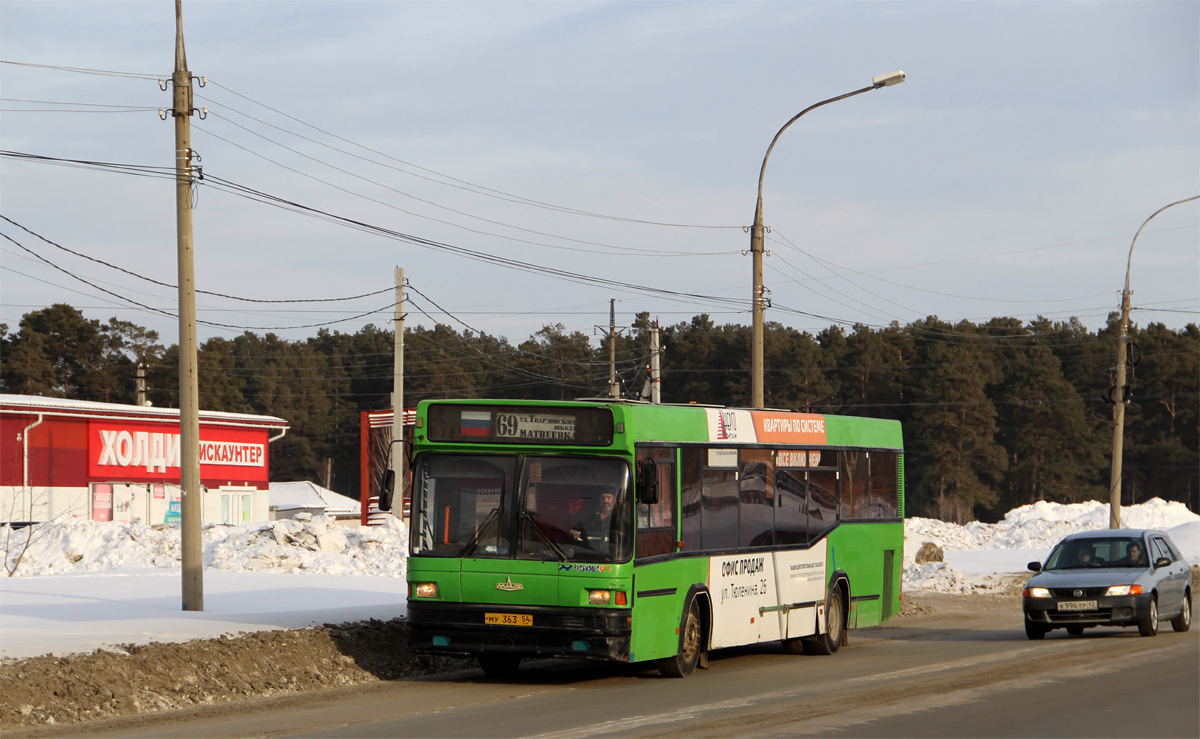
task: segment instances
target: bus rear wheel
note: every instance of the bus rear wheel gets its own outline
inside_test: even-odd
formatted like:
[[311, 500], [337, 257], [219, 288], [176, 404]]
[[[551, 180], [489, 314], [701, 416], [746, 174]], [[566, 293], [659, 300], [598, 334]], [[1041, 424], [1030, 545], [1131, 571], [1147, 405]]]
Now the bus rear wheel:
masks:
[[486, 675], [495, 679], [511, 678], [517, 673], [522, 658], [518, 655], [486, 653], [478, 656], [479, 665]]
[[806, 654], [815, 655], [830, 655], [838, 651], [844, 638], [844, 608], [841, 589], [835, 585], [826, 602], [826, 624], [825, 633], [805, 638], [802, 642], [802, 647]]
[[703, 645], [702, 623], [699, 604], [694, 598], [691, 603], [685, 620], [682, 629], [678, 653], [674, 656], [662, 660], [659, 665], [660, 673], [666, 677], [680, 678], [689, 676], [695, 669], [699, 661]]

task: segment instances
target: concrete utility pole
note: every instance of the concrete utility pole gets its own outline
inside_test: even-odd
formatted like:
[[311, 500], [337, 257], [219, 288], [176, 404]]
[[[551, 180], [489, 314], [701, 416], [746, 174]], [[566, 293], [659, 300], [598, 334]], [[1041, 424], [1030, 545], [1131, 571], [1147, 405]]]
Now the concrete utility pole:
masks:
[[651, 325], [651, 341], [650, 348], [651, 352], [650, 377], [651, 388], [650, 397], [651, 404], [660, 404], [661, 362], [661, 354], [659, 330], [657, 320]]
[[172, 77], [175, 142], [178, 280], [181, 484], [182, 501], [181, 514], [182, 604], [184, 611], [203, 611], [203, 567], [201, 541], [202, 504], [199, 462], [199, 442], [198, 373], [192, 222], [193, 188], [191, 165], [193, 154], [190, 144], [190, 117], [193, 111], [191, 79], [185, 56], [182, 20], [181, 0], [176, 0], [176, 22], [175, 69]]
[[609, 397], [615, 399], [620, 399], [620, 388], [615, 368], [615, 338], [619, 330], [624, 330], [625, 326], [618, 329], [615, 322], [615, 299], [610, 299], [610, 324], [606, 327], [598, 325], [594, 327], [605, 333], [609, 340], [610, 347], [610, 356]]
[[[395, 476], [395, 489], [399, 489], [401, 516], [403, 511], [403, 497], [405, 473], [404, 434], [403, 417], [404, 413], [403, 390], [403, 358], [404, 336], [404, 297], [405, 277], [403, 268], [396, 266], [394, 274], [395, 280], [394, 333], [394, 371], [392, 399], [393, 403], [393, 424], [391, 450], [389, 457], [389, 465]], [[392, 512], [397, 509], [393, 496]]]
[[751, 375], [751, 407], [764, 408], [764, 311], [766, 307], [766, 290], [763, 284], [763, 272], [764, 236], [762, 187], [766, 164], [776, 143], [784, 131], [805, 114], [819, 107], [873, 90], [901, 83], [906, 79], [902, 70], [873, 78], [872, 84], [861, 89], [822, 101], [803, 110], [791, 119], [780, 129], [772, 140], [763, 160], [758, 181], [758, 193], [753, 224], [750, 228], [751, 238], [751, 250], [753, 265]]
[[616, 379], [615, 360], [615, 336], [616, 332], [615, 315], [615, 299], [610, 299], [610, 321], [608, 334], [610, 347], [610, 366], [609, 389], [610, 397], [616, 399], [620, 397], [619, 387]]
[[143, 407], [147, 405], [146, 390], [146, 364], [144, 359], [139, 357], [136, 372], [136, 405]]
[[1150, 220], [1167, 209], [1176, 205], [1200, 199], [1199, 195], [1165, 205], [1147, 218], [1135, 234], [1130, 248], [1121, 304], [1121, 317], [1118, 329], [1118, 343], [1115, 386], [1110, 392], [1110, 399], [1114, 405], [1114, 430], [1110, 478], [1110, 529], [1121, 529], [1121, 507], [1123, 447], [1123, 435], [1125, 407], [1129, 400], [1126, 396], [1126, 371], [1130, 305], [1131, 301], [1130, 278], [1132, 252], [1138, 237]]

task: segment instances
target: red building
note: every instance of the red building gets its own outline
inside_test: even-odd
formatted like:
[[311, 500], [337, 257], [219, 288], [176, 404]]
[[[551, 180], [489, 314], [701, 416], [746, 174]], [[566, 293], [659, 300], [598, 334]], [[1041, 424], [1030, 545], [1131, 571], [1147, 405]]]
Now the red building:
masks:
[[[178, 521], [180, 468], [179, 410], [21, 395], [0, 395], [0, 522], [39, 521], [70, 517], [152, 523]], [[269, 445], [287, 432], [287, 421], [272, 416], [200, 411], [200, 465], [204, 522], [235, 524], [268, 520]]]

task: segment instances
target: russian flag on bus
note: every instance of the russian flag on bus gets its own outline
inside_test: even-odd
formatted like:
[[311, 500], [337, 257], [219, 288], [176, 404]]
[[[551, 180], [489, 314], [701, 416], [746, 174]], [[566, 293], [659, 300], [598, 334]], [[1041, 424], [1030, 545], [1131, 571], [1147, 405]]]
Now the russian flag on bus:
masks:
[[490, 429], [491, 415], [491, 411], [472, 411], [463, 409], [461, 412], [460, 423], [460, 435], [467, 436], [490, 436], [491, 432]]

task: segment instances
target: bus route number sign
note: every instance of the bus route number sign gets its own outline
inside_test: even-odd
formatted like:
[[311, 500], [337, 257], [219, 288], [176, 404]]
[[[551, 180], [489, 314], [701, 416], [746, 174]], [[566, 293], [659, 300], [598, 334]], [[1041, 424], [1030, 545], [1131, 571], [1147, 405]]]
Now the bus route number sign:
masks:
[[534, 440], [573, 441], [576, 436], [576, 418], [572, 415], [515, 412], [507, 413], [496, 413], [495, 437]]

